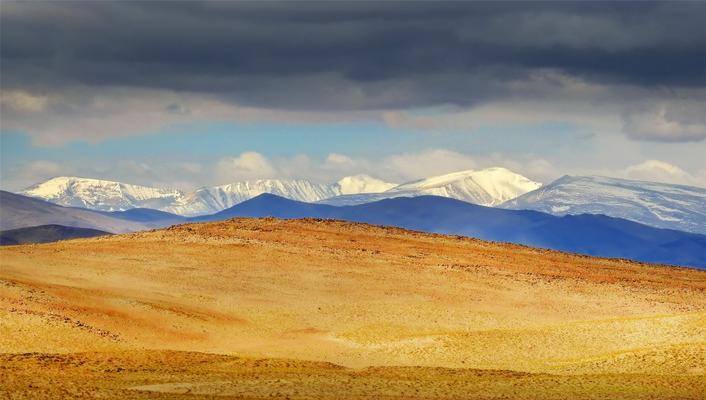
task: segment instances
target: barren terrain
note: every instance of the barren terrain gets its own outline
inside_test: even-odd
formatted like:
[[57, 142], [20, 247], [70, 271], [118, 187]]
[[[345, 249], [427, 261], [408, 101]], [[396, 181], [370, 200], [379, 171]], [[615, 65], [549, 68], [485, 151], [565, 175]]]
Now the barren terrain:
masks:
[[163, 230], [37, 245], [0, 247], [0, 398], [83, 397], [146, 398], [203, 396], [321, 398], [626, 398], [703, 398], [706, 391], [706, 272], [579, 256], [525, 247], [335, 221], [305, 220], [239, 219], [222, 222], [179, 226]]

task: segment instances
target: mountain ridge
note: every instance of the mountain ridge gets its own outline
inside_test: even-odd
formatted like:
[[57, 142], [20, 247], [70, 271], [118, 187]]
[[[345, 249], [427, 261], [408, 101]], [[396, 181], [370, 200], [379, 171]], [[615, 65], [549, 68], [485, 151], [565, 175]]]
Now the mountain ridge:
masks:
[[43, 225], [0, 231], [0, 245], [13, 245], [39, 243], [45, 243], [63, 240], [82, 238], [87, 238], [106, 235], [110, 235], [110, 232], [87, 228], [74, 227], [52, 224]]
[[218, 186], [202, 187], [187, 195], [175, 204], [164, 207], [163, 210], [185, 216], [204, 215], [222, 210], [263, 193], [273, 193], [297, 200], [314, 202], [323, 198], [333, 196], [337, 193], [332, 185], [317, 184], [307, 180], [299, 179], [291, 180], [269, 179], [242, 181]]
[[55, 205], [41, 200], [0, 191], [1, 230], [52, 224], [94, 229], [115, 233], [139, 231], [189, 222], [218, 221], [235, 217], [324, 218], [391, 226], [433, 233], [451, 234], [603, 257], [627, 258], [639, 261], [706, 268], [706, 236], [673, 230], [656, 228], [623, 219], [589, 214], [558, 216], [531, 210], [513, 210], [476, 205], [450, 198], [434, 196], [399, 197], [351, 206], [338, 206], [301, 202], [265, 193], [217, 213], [200, 217], [186, 218], [153, 210], [135, 209], [122, 212], [101, 212]]
[[706, 189], [693, 186], [631, 180], [599, 176], [574, 176], [566, 175], [549, 184], [501, 204], [499, 207], [509, 209], [529, 209], [557, 215], [599, 214], [626, 219], [659, 228], [675, 229], [688, 232], [706, 234]]
[[492, 167], [480, 170], [464, 170], [417, 180], [401, 184], [384, 192], [368, 194], [356, 194], [339, 196], [319, 201], [320, 203], [334, 205], [352, 205], [396, 197], [413, 197], [425, 195], [434, 195], [451, 198], [486, 206], [495, 206], [523, 194], [541, 187], [541, 183], [532, 181], [523, 176], [501, 167]]
[[266, 179], [239, 181], [222, 185], [202, 187], [188, 193], [174, 189], [164, 189], [130, 184], [114, 181], [75, 177], [56, 177], [22, 190], [19, 194], [40, 198], [60, 205], [80, 207], [102, 211], [122, 211], [133, 208], [150, 208], [189, 217], [215, 213], [263, 193], [271, 193], [298, 201], [315, 202], [339, 198], [346, 202], [358, 195], [365, 202], [381, 198], [430, 194], [440, 195], [486, 205], [495, 205], [542, 185], [503, 168], [496, 167], [482, 170], [469, 170], [431, 177], [398, 185], [363, 174], [347, 176], [332, 184], [322, 184], [303, 179]]
[[124, 220], [114, 216], [106, 215], [98, 211], [72, 207], [66, 207], [35, 198], [12, 193], [0, 190], [0, 230], [6, 230], [51, 224], [71, 227], [95, 229], [112, 233], [122, 233], [150, 228], [145, 223]]
[[165, 189], [124, 183], [115, 181], [71, 176], [59, 176], [31, 186], [19, 192], [19, 194], [42, 199], [62, 206], [77, 207], [101, 211], [121, 211], [131, 208], [150, 208], [157, 209], [184, 196], [180, 191], [173, 189]]
[[531, 210], [511, 210], [481, 206], [449, 198], [434, 196], [402, 197], [349, 206], [337, 206], [299, 202], [268, 194], [263, 194], [210, 216], [192, 218], [193, 222], [218, 221], [235, 217], [272, 217], [288, 219], [307, 218], [324, 218], [391, 226], [425, 232], [461, 235], [486, 240], [505, 242], [601, 257], [623, 258], [646, 262], [706, 268], [706, 236], [673, 230], [656, 228], [623, 219], [592, 214], [557, 216]]

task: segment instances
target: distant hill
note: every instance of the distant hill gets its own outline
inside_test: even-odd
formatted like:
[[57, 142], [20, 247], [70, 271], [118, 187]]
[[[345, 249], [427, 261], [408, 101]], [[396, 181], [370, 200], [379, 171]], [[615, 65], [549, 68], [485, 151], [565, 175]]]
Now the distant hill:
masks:
[[647, 262], [706, 268], [706, 236], [673, 230], [655, 228], [626, 220], [598, 215], [555, 216], [536, 211], [499, 209], [480, 206], [448, 198], [433, 196], [388, 199], [359, 205], [339, 207], [320, 204], [303, 203], [268, 194], [264, 194], [215, 214], [191, 219], [193, 221], [213, 221], [237, 217], [326, 218], [393, 226], [427, 232], [464, 235], [481, 239], [515, 243], [594, 256], [624, 258]]
[[625, 219], [660, 228], [675, 229], [695, 233], [706, 234], [706, 188], [702, 188], [691, 186], [629, 180], [597, 176], [564, 176], [554, 182], [502, 204], [501, 208], [534, 210], [557, 215], [600, 214]]
[[75, 227], [93, 229], [114, 233], [121, 233], [147, 229], [158, 225], [164, 226], [169, 224], [150, 224], [135, 221], [80, 208], [66, 207], [61, 206], [41, 200], [4, 191], [0, 191], [0, 230], [5, 230], [45, 225], [60, 225], [68, 227]]
[[0, 231], [0, 245], [10, 245], [36, 243], [44, 243], [77, 238], [86, 238], [111, 234], [104, 231], [94, 229], [70, 227], [59, 225], [42, 225], [38, 226]]
[[158, 227], [186, 222], [187, 218], [185, 217], [163, 211], [146, 208], [135, 208], [123, 211], [101, 212], [102, 214], [127, 221], [132, 221], [145, 223], [151, 226]]

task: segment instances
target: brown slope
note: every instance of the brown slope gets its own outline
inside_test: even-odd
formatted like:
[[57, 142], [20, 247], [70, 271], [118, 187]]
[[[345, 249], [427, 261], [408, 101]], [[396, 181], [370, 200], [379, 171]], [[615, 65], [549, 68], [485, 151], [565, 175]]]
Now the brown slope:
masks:
[[[633, 374], [573, 375], [530, 374], [509, 371], [420, 367], [374, 367], [362, 369], [348, 369], [328, 363], [290, 360], [255, 359], [191, 352], [155, 351], [132, 351], [46, 355], [42, 354], [0, 354], [0, 377], [7, 377], [0, 386], [0, 398], [21, 399], [189, 399], [322, 399], [339, 400], [384, 399], [426, 400], [443, 399], [590, 400], [702, 399], [706, 388], [706, 380], [693, 376]], [[2, 371], [11, 371], [3, 376]]]
[[[162, 230], [49, 244], [0, 248], [0, 353], [53, 353], [100, 352], [64, 356], [7, 354], [0, 357], [0, 377], [14, 386], [6, 392], [33, 398], [104, 396], [122, 398], [176, 397], [181, 393], [254, 397], [381, 398], [400, 395], [405, 398], [700, 398], [706, 385], [706, 272], [587, 257], [497, 243], [335, 221], [306, 220], [238, 219], [224, 222], [184, 225]], [[213, 357], [193, 352], [330, 362], [350, 367], [399, 366], [358, 371], [307, 362], [258, 361], [261, 371], [241, 359]], [[471, 369], [505, 370], [496, 375]], [[188, 351], [193, 353], [168, 353], [164, 349]], [[179, 366], [185, 356], [190, 367]]]
[[586, 257], [497, 243], [335, 221], [304, 220], [240, 219], [223, 222], [177, 226], [163, 230], [48, 244], [0, 249], [0, 352], [63, 352], [163, 349], [322, 361], [354, 367], [387, 365], [495, 369], [558, 374], [641, 373], [692, 376], [700, 382], [706, 372], [706, 272]]

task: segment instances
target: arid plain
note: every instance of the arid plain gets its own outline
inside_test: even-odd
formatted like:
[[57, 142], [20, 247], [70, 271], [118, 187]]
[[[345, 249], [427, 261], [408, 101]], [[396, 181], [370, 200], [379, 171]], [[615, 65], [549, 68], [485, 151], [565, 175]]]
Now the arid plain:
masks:
[[155, 231], [37, 245], [9, 246], [0, 250], [0, 398], [188, 398], [212, 396], [238, 398], [375, 398], [666, 399], [700, 399], [706, 392], [706, 271], [586, 257], [505, 244], [334, 221], [310, 220], [238, 219], [223, 222], [185, 225]]

